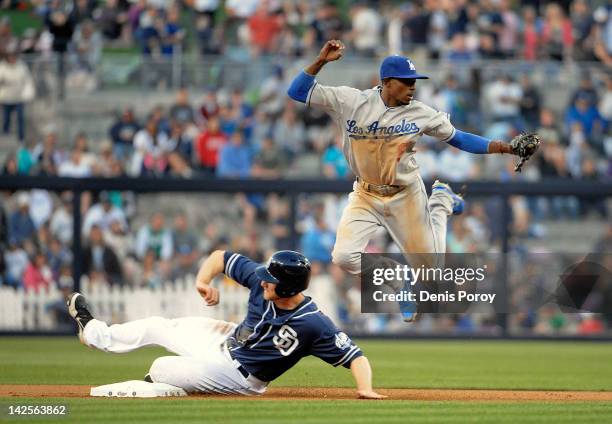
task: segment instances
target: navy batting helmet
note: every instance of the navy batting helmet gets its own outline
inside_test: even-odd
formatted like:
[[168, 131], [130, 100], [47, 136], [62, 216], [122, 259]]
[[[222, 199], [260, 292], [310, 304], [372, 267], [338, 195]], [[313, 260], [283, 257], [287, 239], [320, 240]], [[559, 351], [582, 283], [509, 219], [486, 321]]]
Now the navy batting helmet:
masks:
[[301, 292], [307, 288], [310, 280], [311, 266], [310, 261], [302, 254], [294, 251], [284, 250], [276, 252], [271, 256], [266, 265], [262, 265], [255, 269], [255, 274], [262, 280], [276, 285], [275, 292], [278, 296], [284, 298], [293, 296]]

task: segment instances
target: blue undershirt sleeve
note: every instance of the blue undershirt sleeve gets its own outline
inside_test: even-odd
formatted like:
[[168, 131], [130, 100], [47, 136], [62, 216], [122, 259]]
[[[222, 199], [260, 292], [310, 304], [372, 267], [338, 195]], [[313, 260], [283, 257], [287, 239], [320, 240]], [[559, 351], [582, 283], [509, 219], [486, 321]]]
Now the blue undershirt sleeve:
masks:
[[291, 84], [288, 90], [287, 94], [293, 99], [302, 103], [306, 103], [308, 96], [308, 94], [315, 82], [315, 77], [306, 73], [305, 71], [301, 71], [294, 79]]
[[477, 135], [466, 132], [461, 131], [457, 129], [453, 138], [448, 141], [448, 145], [449, 144], [459, 149], [470, 153], [479, 154], [488, 154], [488, 147], [491, 140]]

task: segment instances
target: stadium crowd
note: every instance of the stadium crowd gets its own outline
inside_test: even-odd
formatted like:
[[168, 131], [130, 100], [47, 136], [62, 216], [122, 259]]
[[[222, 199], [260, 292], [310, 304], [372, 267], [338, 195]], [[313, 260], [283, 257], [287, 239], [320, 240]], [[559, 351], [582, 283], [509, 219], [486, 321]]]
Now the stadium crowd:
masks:
[[351, 45], [357, 54], [366, 56], [426, 48], [429, 57], [468, 62], [477, 58], [502, 58], [599, 61], [608, 64], [612, 63], [612, 13], [609, 5], [602, 1], [572, 0], [550, 2], [538, 0], [511, 1], [507, 0], [426, 0], [410, 2], [389, 1], [231, 0], [76, 0], [72, 1], [52, 0], [5, 0], [2, 6], [33, 10], [31, 14], [41, 20], [44, 29], [27, 31], [19, 46], [22, 52], [50, 51], [74, 53], [86, 68], [95, 60], [102, 46], [136, 46], [145, 55], [170, 56], [192, 44], [201, 54], [227, 54], [241, 48], [252, 56], [272, 54], [291, 56], [308, 55], [317, 50], [327, 39], [342, 39]]
[[[197, 98], [187, 89], [178, 90], [172, 103], [157, 106], [145, 112], [134, 107], [119, 109], [103, 140], [80, 131], [71, 141], [50, 130], [38, 138], [23, 135], [23, 105], [33, 97], [29, 73], [18, 54], [65, 53], [71, 62], [86, 70], [95, 68], [105, 46], [137, 46], [144, 55], [171, 56], [189, 45], [187, 27], [193, 28], [197, 49], [203, 54], [228, 54], [242, 50], [251, 55], [309, 56], [328, 38], [346, 39], [355, 54], [366, 57], [393, 51], [415, 51], [453, 66], [483, 59], [516, 58], [526, 60], [598, 61], [609, 65], [612, 48], [612, 13], [607, 7], [593, 7], [585, 1], [551, 3], [494, 1], [428, 1], [397, 5], [390, 1], [378, 9], [363, 1], [345, 8], [330, 3], [303, 1], [233, 1], [197, 0], [181, 2], [143, 0], [129, 3], [121, 0], [60, 2], [56, 0], [35, 2], [35, 11], [44, 23], [44, 30], [13, 34], [9, 20], [0, 21], [0, 80], [11, 74], [22, 90], [11, 95], [0, 84], [0, 102], [4, 107], [4, 132], [10, 131], [10, 116], [17, 114], [19, 148], [7, 156], [1, 174], [83, 177], [282, 178], [300, 176], [323, 176], [330, 179], [352, 179], [334, 124], [324, 112], [298, 106], [284, 95], [291, 77], [278, 65], [255, 92], [218, 87]], [[271, 250], [297, 247], [315, 262], [315, 277], [331, 282], [339, 299], [339, 320], [352, 323], [359, 309], [359, 286], [329, 262], [343, 196], [304, 197], [299, 200], [298, 241], [292, 240], [287, 200], [275, 196], [235, 195], [227, 200], [240, 215], [230, 218], [222, 214], [202, 222], [186, 211], [146, 215], [133, 192], [85, 193], [81, 202], [84, 283], [154, 287], [195, 272], [200, 259], [214, 248], [234, 249], [262, 261]], [[477, 157], [424, 137], [417, 146], [416, 159], [425, 180], [538, 180], [547, 178], [597, 180], [612, 178], [612, 73], [584, 73], [578, 87], [569, 93], [567, 104], [551, 106], [551, 93], [540, 91], [528, 73], [517, 75], [503, 73], [486, 80], [476, 71], [466, 75], [452, 74], [432, 83], [419, 84], [417, 96], [438, 109], [448, 111], [456, 127], [507, 141], [520, 131], [537, 131], [543, 138], [541, 153], [517, 176], [510, 157]], [[72, 194], [56, 195], [44, 190], [0, 194], [0, 271], [2, 284], [34, 290], [53, 284], [72, 287]], [[514, 248], [521, 249], [524, 240], [546, 236], [539, 222], [546, 219], [576, 219], [593, 213], [607, 221], [606, 201], [559, 197], [546, 199], [515, 197], [511, 199]], [[467, 213], [451, 221], [447, 243], [449, 253], [498, 250], [500, 241], [499, 202], [471, 200]], [[559, 317], [553, 313], [516, 318], [515, 326], [541, 332], [562, 331], [568, 324], [558, 325]], [[426, 325], [463, 330], [492, 327], [497, 323], [459, 316]], [[373, 240], [368, 251], [394, 251], [391, 241], [383, 236]], [[389, 316], [360, 323], [372, 330], [388, 324]], [[610, 229], [600, 242], [602, 252], [612, 239]], [[378, 82], [367, 81], [360, 86], [367, 89]]]

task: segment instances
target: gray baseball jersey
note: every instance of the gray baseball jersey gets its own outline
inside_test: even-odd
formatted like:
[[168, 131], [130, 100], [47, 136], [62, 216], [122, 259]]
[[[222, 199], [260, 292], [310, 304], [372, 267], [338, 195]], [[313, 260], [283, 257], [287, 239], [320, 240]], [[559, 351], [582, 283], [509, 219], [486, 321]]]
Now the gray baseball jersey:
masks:
[[307, 105], [322, 108], [328, 112], [339, 126], [343, 135], [343, 148], [345, 156], [353, 173], [365, 181], [374, 184], [409, 185], [418, 175], [418, 167], [415, 160], [413, 147], [420, 136], [425, 134], [446, 142], [454, 136], [455, 130], [446, 113], [439, 112], [421, 102], [413, 100], [407, 106], [387, 107], [382, 100], [379, 87], [362, 91], [351, 87], [331, 87], [315, 83], [308, 96]]

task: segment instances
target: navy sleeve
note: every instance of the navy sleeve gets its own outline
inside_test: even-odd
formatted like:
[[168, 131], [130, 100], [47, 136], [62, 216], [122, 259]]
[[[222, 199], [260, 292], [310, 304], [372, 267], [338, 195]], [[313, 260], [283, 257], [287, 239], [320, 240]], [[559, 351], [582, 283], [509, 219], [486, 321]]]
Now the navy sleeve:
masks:
[[361, 349], [349, 338], [347, 334], [338, 330], [332, 322], [328, 318], [324, 316], [324, 320], [323, 324], [325, 327], [321, 332], [320, 337], [315, 340], [311, 348], [311, 354], [334, 366], [343, 366], [350, 369], [350, 365], [353, 360], [363, 355]]
[[251, 289], [260, 284], [260, 279], [255, 274], [255, 270], [259, 265], [259, 264], [244, 256], [227, 250], [224, 254], [224, 261], [225, 265], [224, 272], [226, 276], [234, 280], [243, 286]]

